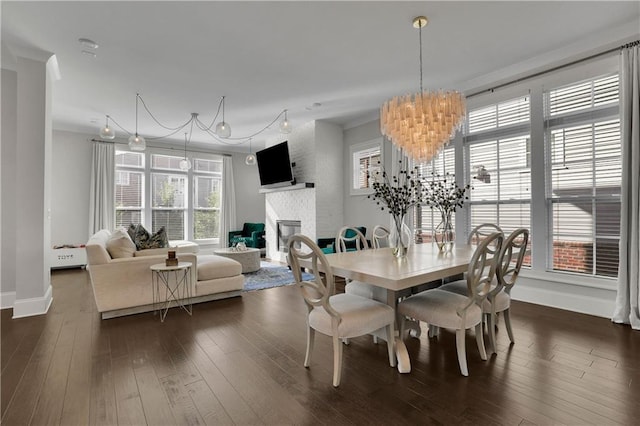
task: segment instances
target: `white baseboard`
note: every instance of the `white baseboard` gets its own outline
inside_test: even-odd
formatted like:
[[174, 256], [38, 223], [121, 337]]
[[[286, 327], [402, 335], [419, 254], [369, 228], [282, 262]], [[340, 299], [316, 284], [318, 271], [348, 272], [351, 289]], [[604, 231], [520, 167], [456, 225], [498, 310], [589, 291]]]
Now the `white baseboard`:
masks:
[[511, 294], [513, 299], [522, 301], [606, 318], [611, 318], [614, 311], [616, 295], [615, 289], [598, 289], [585, 287], [558, 282], [550, 282], [521, 276], [513, 289]]
[[12, 308], [15, 302], [16, 293], [15, 291], [11, 291], [9, 292], [4, 292], [0, 293], [0, 309], [3, 309]]
[[38, 315], [46, 314], [52, 302], [52, 288], [50, 284], [43, 297], [24, 299], [16, 299], [13, 306], [13, 319], [19, 318]]

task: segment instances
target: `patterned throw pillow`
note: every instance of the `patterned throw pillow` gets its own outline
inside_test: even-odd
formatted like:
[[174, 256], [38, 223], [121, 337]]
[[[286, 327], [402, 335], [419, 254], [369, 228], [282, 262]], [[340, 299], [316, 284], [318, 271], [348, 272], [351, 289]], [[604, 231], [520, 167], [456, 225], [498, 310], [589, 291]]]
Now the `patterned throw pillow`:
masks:
[[135, 243], [138, 250], [150, 249], [157, 248], [163, 248], [168, 247], [168, 240], [166, 232], [164, 226], [159, 228], [155, 233], [151, 234], [140, 224], [136, 226], [135, 233], [133, 240]]
[[137, 226], [132, 223], [131, 223], [127, 229], [127, 232], [130, 237], [133, 240], [131, 241], [135, 241], [136, 229]]

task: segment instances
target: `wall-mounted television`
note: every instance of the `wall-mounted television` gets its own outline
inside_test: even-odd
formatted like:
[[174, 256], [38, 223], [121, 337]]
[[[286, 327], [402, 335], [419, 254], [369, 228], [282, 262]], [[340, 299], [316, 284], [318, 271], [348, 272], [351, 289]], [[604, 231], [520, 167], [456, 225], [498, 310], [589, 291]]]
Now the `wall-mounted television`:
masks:
[[256, 152], [256, 156], [259, 174], [260, 183], [263, 188], [270, 188], [282, 186], [286, 186], [295, 184], [288, 148], [288, 142], [286, 141], [264, 149], [260, 151]]

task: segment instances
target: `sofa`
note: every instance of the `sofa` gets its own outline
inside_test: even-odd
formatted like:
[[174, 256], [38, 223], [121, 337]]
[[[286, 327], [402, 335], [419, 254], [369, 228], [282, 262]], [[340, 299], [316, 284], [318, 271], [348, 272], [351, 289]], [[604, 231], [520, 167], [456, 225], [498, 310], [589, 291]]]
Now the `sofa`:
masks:
[[151, 265], [165, 262], [168, 250], [175, 250], [179, 261], [191, 262], [191, 304], [231, 297], [240, 296], [244, 285], [241, 264], [231, 259], [215, 255], [197, 255], [197, 245], [183, 242], [170, 242], [170, 247], [142, 250], [130, 249], [129, 241], [122, 231], [111, 232], [105, 229], [94, 234], [86, 244], [87, 260], [87, 268], [90, 274], [96, 305], [103, 319], [151, 311], [153, 310], [153, 298]]

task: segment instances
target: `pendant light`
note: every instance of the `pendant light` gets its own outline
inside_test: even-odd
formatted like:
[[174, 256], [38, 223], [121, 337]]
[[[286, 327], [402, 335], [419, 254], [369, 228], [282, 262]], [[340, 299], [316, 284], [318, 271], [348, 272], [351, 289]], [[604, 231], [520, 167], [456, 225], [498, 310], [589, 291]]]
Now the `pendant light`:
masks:
[[280, 123], [280, 129], [281, 133], [286, 134], [290, 133], [292, 131], [292, 127], [289, 121], [288, 122], [287, 111], [285, 108], [284, 113], [284, 118]]
[[222, 99], [222, 121], [217, 124], [216, 127], [216, 133], [219, 137], [224, 138], [229, 138], [231, 135], [231, 128], [228, 123], [225, 122], [225, 96], [223, 96]]
[[187, 133], [185, 133], [184, 153], [184, 157], [183, 160], [181, 160], [179, 164], [179, 168], [184, 171], [186, 171], [190, 170], [192, 166], [190, 162], [187, 157], [186, 147], [187, 145]]
[[427, 17], [420, 16], [413, 19], [413, 25], [419, 32], [420, 50], [419, 54], [420, 70], [420, 92], [411, 95], [397, 96], [385, 102], [382, 106], [380, 115], [381, 133], [389, 139], [393, 144], [402, 149], [414, 160], [424, 162], [431, 160], [448, 144], [450, 140], [461, 127], [466, 113], [465, 100], [462, 94], [456, 91], [444, 91], [430, 92], [422, 89], [422, 28], [426, 26], [428, 22]]
[[144, 138], [138, 134], [138, 106], [139, 94], [136, 94], [136, 106], [135, 129], [135, 135], [131, 135], [128, 140], [129, 148], [133, 151], [144, 151], [146, 147], [146, 142]]
[[111, 128], [109, 126], [109, 115], [106, 115], [106, 122], [105, 127], [101, 128], [101, 129], [99, 133], [100, 138], [108, 140], [113, 140], [115, 137], [115, 131]]
[[245, 160], [245, 164], [251, 166], [255, 165], [256, 163], [256, 158], [254, 154], [252, 152], [252, 148], [251, 143], [252, 139], [250, 137], [249, 140], [249, 153], [246, 157]]

